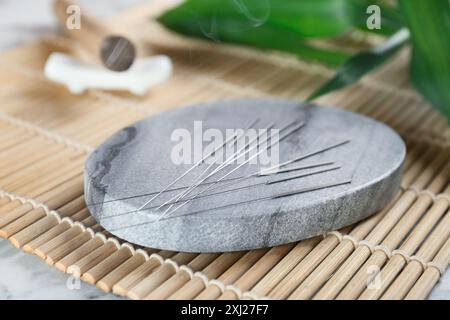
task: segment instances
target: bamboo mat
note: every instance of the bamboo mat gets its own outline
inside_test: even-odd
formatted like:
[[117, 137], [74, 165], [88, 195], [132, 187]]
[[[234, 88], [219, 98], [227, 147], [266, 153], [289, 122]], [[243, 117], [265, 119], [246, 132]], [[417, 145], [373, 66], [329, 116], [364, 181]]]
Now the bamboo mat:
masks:
[[[385, 210], [355, 225], [317, 237], [272, 248], [233, 253], [201, 254], [162, 251], [134, 246], [113, 238], [96, 223], [85, 206], [83, 195], [83, 163], [90, 151], [115, 131], [144, 117], [178, 106], [226, 98], [275, 96], [296, 99], [304, 98], [315, 88], [332, 75], [332, 71], [322, 66], [303, 62], [285, 55], [271, 54], [225, 45], [218, 45], [186, 39], [167, 32], [148, 18], [161, 10], [159, 3], [131, 9], [112, 19], [109, 25], [133, 32], [146, 51], [171, 55], [175, 67], [173, 77], [143, 98], [136, 98], [123, 93], [109, 93], [93, 90], [82, 96], [71, 96], [63, 87], [47, 81], [42, 77], [42, 68], [49, 53], [55, 50], [79, 54], [77, 47], [60, 37], [53, 37], [0, 54], [0, 236], [8, 239], [15, 246], [38, 256], [57, 269], [74, 274], [104, 290], [135, 299], [263, 299], [425, 299], [448, 266], [450, 254], [450, 145], [450, 129], [445, 119], [433, 110], [412, 90], [405, 70], [409, 52], [405, 50], [378, 72], [347, 89], [321, 98], [319, 102], [370, 116], [391, 126], [405, 138], [408, 150], [402, 187], [394, 201]], [[354, 46], [366, 46], [365, 39], [355, 41]]]

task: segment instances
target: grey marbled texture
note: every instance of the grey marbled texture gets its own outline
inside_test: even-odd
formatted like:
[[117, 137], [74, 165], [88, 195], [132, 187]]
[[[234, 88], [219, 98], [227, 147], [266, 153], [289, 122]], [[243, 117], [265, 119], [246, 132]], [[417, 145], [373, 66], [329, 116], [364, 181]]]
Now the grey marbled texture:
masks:
[[[120, 238], [140, 245], [162, 249], [193, 252], [215, 252], [243, 250], [272, 246], [304, 239], [354, 223], [380, 210], [392, 199], [399, 187], [405, 152], [404, 143], [394, 131], [385, 125], [363, 116], [348, 111], [282, 100], [248, 100], [229, 100], [177, 109], [145, 119], [116, 133], [95, 150], [86, 162], [85, 181], [86, 200], [93, 215], [102, 226]], [[161, 190], [189, 168], [192, 164], [176, 165], [171, 160], [172, 147], [176, 144], [171, 139], [172, 130], [183, 128], [193, 131], [193, 121], [202, 120], [204, 129], [215, 128], [222, 130], [245, 127], [255, 117], [262, 119], [254, 128], [264, 128], [273, 120], [278, 128], [293, 120], [306, 121], [306, 126], [280, 143], [280, 162], [334, 143], [350, 139], [349, 143], [292, 165], [303, 165], [332, 161], [342, 167], [338, 170], [271, 185], [259, 185], [233, 192], [226, 192], [192, 201], [173, 214], [158, 221], [154, 218], [162, 213], [154, 208], [131, 213], [149, 200], [150, 196], [136, 196]], [[342, 182], [350, 179], [352, 183], [276, 199], [264, 200], [236, 205], [228, 205], [266, 197], [284, 192], [325, 184]], [[250, 178], [228, 187], [223, 191], [273, 179], [273, 176]], [[205, 165], [193, 171], [172, 187], [177, 187], [192, 184]], [[246, 164], [229, 177], [236, 177], [255, 172], [259, 167], [255, 164]], [[157, 206], [180, 192], [173, 191], [164, 193], [147, 206]], [[276, 178], [296, 176], [299, 172], [277, 174]], [[217, 174], [216, 179], [229, 171], [225, 170]]]

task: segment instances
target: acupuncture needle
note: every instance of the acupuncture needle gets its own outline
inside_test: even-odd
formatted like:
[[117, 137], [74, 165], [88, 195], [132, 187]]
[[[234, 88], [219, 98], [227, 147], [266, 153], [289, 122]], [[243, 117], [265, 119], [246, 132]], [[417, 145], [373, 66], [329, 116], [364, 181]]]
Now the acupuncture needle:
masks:
[[[191, 186], [177, 195], [176, 195], [159, 206], [158, 209], [160, 209], [167, 204], [171, 202], [179, 200], [183, 198], [205, 181], [216, 173], [223, 169], [230, 163], [239, 158], [235, 157], [244, 149], [244, 155], [250, 152], [253, 149], [247, 149], [251, 144], [259, 138], [259, 136], [263, 134], [261, 131], [260, 134], [252, 139], [245, 145], [231, 156], [222, 164], [215, 169], [204, 178], [202, 178], [209, 170], [215, 163], [211, 163], [209, 167], [200, 174]], [[272, 122], [266, 130], [270, 130], [274, 125]], [[171, 209], [173, 205], [170, 205], [163, 214], [164, 215], [167, 211]], [[258, 143], [255, 145], [258, 146]]]
[[[232, 155], [226, 159], [226, 160], [210, 173], [205, 178], [201, 179], [210, 169], [215, 163], [211, 163], [197, 178], [190, 187], [185, 190], [178, 195], [162, 204], [159, 208], [160, 208], [169, 202], [174, 200], [178, 200], [182, 198], [189, 193], [194, 189], [205, 182], [209, 178], [216, 173], [223, 169], [234, 161], [247, 154], [254, 149], [259, 147], [259, 145], [266, 142], [269, 137], [266, 137], [263, 142], [258, 142], [252, 147], [250, 147], [253, 143], [258, 140], [260, 136], [274, 127], [274, 123], [272, 121], [266, 129], [262, 132], [261, 132], [255, 137], [254, 137], [242, 147]], [[280, 133], [294, 124], [298, 122], [298, 120], [294, 120], [287, 124], [287, 125], [280, 129]]]
[[[171, 203], [169, 204], [174, 204], [181, 203], [187, 201], [196, 200], [221, 194], [229, 193], [247, 189], [254, 187], [265, 185], [268, 185], [285, 182], [285, 181], [307, 177], [314, 175], [328, 172], [340, 169], [341, 165], [329, 168], [320, 170], [301, 174], [291, 177], [279, 179], [270, 180], [270, 181], [259, 182], [244, 186], [226, 190], [224, 190], [214, 193], [210, 193], [198, 196], [197, 195], [188, 199], [180, 200]], [[102, 220], [112, 218], [138, 212], [138, 210], [133, 210], [131, 211], [124, 212], [114, 215], [110, 215], [102, 218]], [[158, 207], [157, 205], [150, 207], [148, 207], [139, 211], [150, 210]], [[225, 188], [229, 186], [228, 184]]]
[[352, 140], [348, 139], [338, 143], [330, 145], [326, 147], [319, 150], [298, 156], [290, 160], [285, 161], [285, 162], [278, 165], [273, 166], [264, 170], [268, 171], [272, 170], [276, 170], [280, 167], [285, 166], [292, 163], [300, 161], [317, 154], [330, 150], [348, 143]]
[[170, 183], [163, 189], [155, 195], [143, 205], [142, 205], [140, 209], [144, 208], [147, 205], [172, 186], [177, 182], [187, 175], [190, 172], [201, 164], [208, 158], [211, 156], [220, 149], [224, 147], [231, 141], [236, 139], [236, 142], [243, 135], [244, 135], [246, 130], [247, 130], [256, 124], [259, 120], [259, 118], [257, 118], [249, 124], [246, 128], [241, 134], [237, 135], [235, 134], [228, 138], [223, 144], [219, 146], [215, 149], [209, 154], [205, 156], [204, 156], [196, 163], [181, 175]]
[[[279, 171], [280, 168], [292, 163], [300, 161], [313, 156], [343, 145], [351, 141], [350, 140], [346, 140], [341, 142], [310, 152], [304, 155], [287, 161], [279, 165], [274, 166], [262, 170], [258, 170], [258, 171], [247, 176], [243, 176], [222, 180], [222, 182], [233, 180], [243, 179], [251, 177], [257, 175], [263, 175], [267, 172], [269, 173], [273, 171]], [[188, 188], [190, 186], [182, 186], [177, 188], [169, 189], [162, 191], [156, 191], [144, 194], [114, 199], [109, 200], [102, 202], [87, 204], [87, 206], [101, 205], [102, 204], [117, 201], [129, 199], [146, 196], [153, 195], [153, 194], [180, 190]], [[205, 182], [199, 185], [207, 185], [216, 183], [214, 181], [210, 182]]]
[[[295, 171], [315, 168], [334, 164], [335, 162], [330, 161], [330, 162], [317, 163], [309, 165], [304, 165], [285, 169], [281, 170], [266, 172], [266, 170], [259, 170], [251, 174], [247, 175], [230, 178], [224, 179], [220, 182], [230, 182], [236, 183], [243, 179], [254, 177], [259, 177], [268, 176], [274, 174]], [[130, 196], [121, 198], [112, 199], [101, 202], [85, 204], [88, 207], [97, 205], [101, 205], [109, 203], [118, 201], [131, 199], [146, 196], [150, 196], [160, 192], [161, 191], [156, 191], [148, 193], [139, 195]], [[165, 190], [164, 192], [170, 192], [185, 189], [190, 186], [182, 186]], [[199, 185], [201, 186], [209, 185], [216, 183], [216, 181], [212, 181], [208, 182], [205, 182]]]
[[[224, 163], [220, 165], [210, 173], [206, 177], [202, 179], [203, 175], [215, 164], [211, 163], [209, 167], [201, 173], [199, 177], [194, 182], [190, 187], [179, 194], [166, 201], [166, 202], [159, 206], [158, 210], [159, 209], [167, 204], [167, 203], [179, 200], [188, 194], [193, 190], [198, 187], [201, 183], [205, 181], [216, 173], [223, 169], [228, 165], [242, 156], [248, 153], [255, 148], [257, 148], [262, 142], [257, 143], [257, 144], [250, 148], [251, 145], [263, 134], [269, 130], [274, 126], [273, 121], [265, 131], [260, 132], [257, 136], [253, 138], [241, 148], [227, 159], [226, 159]], [[291, 126], [295, 122], [293, 121], [280, 130], [280, 132]], [[268, 135], [267, 137], [264, 141], [268, 140]], [[170, 206], [166, 211], [170, 210]], [[242, 149], [244, 151], [241, 155]], [[166, 212], [162, 213], [165, 214]]]
[[[223, 189], [238, 183], [243, 180], [252, 177], [266, 177], [271, 175], [284, 173], [302, 170], [315, 168], [334, 164], [334, 162], [327, 162], [311, 165], [294, 167], [282, 170], [262, 174], [258, 171], [254, 173], [248, 175], [235, 178], [227, 179], [222, 180], [222, 182], [226, 181], [230, 182], [224, 186], [222, 185], [217, 185], [214, 187], [209, 189], [210, 192], [220, 187]], [[324, 170], [311, 172], [297, 176], [300, 177], [304, 177], [315, 174], [322, 173], [338, 169], [340, 168], [340, 166], [336, 167], [328, 168]], [[195, 196], [189, 199], [190, 200], [194, 200]], [[219, 181], [214, 181], [213, 183], [221, 182]], [[266, 182], [257, 184], [266, 184]], [[206, 189], [201, 192], [203, 194]], [[214, 195], [219, 194], [220, 193], [214, 193]], [[182, 200], [176, 202], [184, 202]], [[221, 192], [228, 192], [228, 190]], [[204, 196], [199, 195], [203, 198]], [[186, 201], [188, 200], [183, 200]]]
[[[256, 157], [262, 152], [268, 150], [274, 145], [279, 143], [286, 138], [301, 128], [306, 124], [304, 123], [300, 123], [300, 124], [296, 126], [292, 129], [283, 135], [282, 137], [275, 141], [272, 141], [271, 144], [264, 149], [259, 150], [257, 153], [232, 170], [223, 176], [215, 182], [215, 184], [209, 186], [203, 190], [197, 193], [196, 196], [198, 196], [202, 194], [207, 191], [216, 184], [231, 174]], [[172, 214], [191, 201], [186, 201], [173, 210], [173, 211], [169, 213]], [[168, 212], [172, 206], [170, 206], [158, 219], [158, 220], [164, 216], [168, 214]]]
[[[277, 170], [281, 167], [285, 166], [292, 163], [297, 162], [318, 154], [329, 150], [343, 145], [351, 141], [349, 140], [345, 140], [335, 144], [330, 145], [326, 147], [294, 158], [278, 165], [265, 169], [265, 171]], [[180, 199], [182, 197], [175, 197], [170, 199], [161, 205], [160, 205], [158, 209], [164, 206], [169, 202], [175, 201]], [[301, 123], [296, 130], [292, 131], [291, 133], [302, 127], [305, 123]], [[201, 182], [205, 181], [205, 180], [214, 173], [213, 171], [207, 178], [202, 180]], [[288, 124], [285, 128], [280, 130], [283, 130], [287, 128], [292, 124]], [[210, 189], [211, 185], [208, 188], [202, 191], [202, 193], [209, 189]], [[223, 177], [216, 181], [213, 185], [220, 181]], [[240, 165], [239, 167], [232, 171], [233, 172], [243, 165]], [[168, 209], [162, 214], [166, 214]], [[279, 138], [278, 142], [282, 140]], [[226, 176], [230, 174], [229, 172]]]
[[[277, 194], [277, 195], [259, 198], [252, 200], [243, 201], [238, 203], [233, 203], [210, 209], [203, 209], [198, 211], [180, 215], [176, 216], [170, 216], [164, 219], [165, 220], [182, 216], [186, 216], [198, 214], [204, 212], [211, 210], [223, 209], [228, 207], [250, 203], [266, 200], [272, 200], [292, 196], [304, 193], [309, 192], [315, 191], [327, 188], [334, 187], [342, 185], [351, 183], [352, 180], [347, 180], [342, 182], [330, 184], [326, 184], [312, 187], [307, 187], [296, 190], [284, 192]], [[146, 222], [145, 224], [152, 223], [150, 222]]]
[[[324, 184], [316, 186], [310, 187], [306, 187], [299, 189], [291, 191], [285, 192], [280, 193], [273, 196], [264, 197], [225, 205], [214, 208], [203, 209], [201, 210], [181, 215], [182, 217], [190, 215], [201, 214], [199, 213], [207, 212], [212, 210], [216, 210], [225, 209], [230, 207], [248, 204], [262, 201], [279, 199], [282, 198], [301, 194], [328, 188], [335, 187], [351, 183], [353, 180], [347, 180], [341, 182], [329, 184]], [[154, 220], [150, 221], [132, 225], [124, 226], [117, 228], [112, 228], [108, 230], [114, 231], [136, 227], [142, 226], [154, 223]], [[164, 219], [161, 221], [177, 218], [181, 216], [179, 215], [175, 216], [171, 216]]]
[[[214, 184], [208, 186], [208, 187], [201, 191], [196, 194], [196, 196], [198, 196], [204, 193], [210, 189], [215, 185], [237, 170], [257, 156], [262, 152], [268, 150], [274, 145], [281, 142], [281, 141], [289, 136], [304, 126], [304, 123], [302, 123], [296, 126], [287, 133], [283, 135], [280, 139], [271, 142], [271, 144], [264, 149], [259, 150], [256, 154], [251, 157], [237, 167], [232, 170], [217, 180], [216, 180]], [[191, 201], [187, 201], [181, 204], [171, 212], [169, 213], [171, 214], [190, 202]], [[172, 206], [171, 206], [167, 209], [166, 209], [162, 216], [162, 217], [166, 215]]]
[[[160, 205], [159, 209], [168, 203], [174, 200], [179, 200], [183, 198], [193, 190], [200, 184], [205, 181], [216, 173], [223, 169], [234, 161], [245, 155], [254, 149], [259, 147], [262, 144], [266, 142], [269, 138], [267, 135], [263, 140], [258, 142], [252, 147], [250, 147], [253, 142], [258, 140], [260, 136], [272, 128], [275, 125], [272, 123], [266, 130], [261, 132], [255, 137], [248, 142], [245, 146], [240, 149], [234, 154], [227, 159], [224, 164], [221, 165], [212, 172], [202, 179], [193, 184], [191, 188], [189, 188], [183, 192], [178, 196], [172, 198], [167, 201], [161, 205]], [[292, 121], [282, 128], [280, 129], [280, 133], [281, 132], [293, 125], [297, 121]], [[300, 123], [302, 124], [297, 125], [298, 128], [302, 127], [305, 123]], [[173, 206], [171, 206], [162, 214], [166, 214], [167, 212]], [[245, 151], [242, 154], [241, 151], [243, 150]]]
[[[195, 187], [195, 183], [197, 183], [200, 179], [201, 181], [201, 177], [208, 172], [211, 167], [216, 163], [214, 162], [212, 162], [196, 179], [192, 185], [186, 190], [185, 190], [176, 196], [176, 197], [178, 196], [182, 197], [183, 196], [185, 192], [189, 191], [191, 188]], [[241, 133], [240, 138], [235, 140], [235, 143], [238, 143], [237, 142], [250, 128], [250, 127]], [[143, 205], [138, 209], [142, 209], [149, 204], [150, 201], [148, 201]], [[246, 145], [243, 147], [245, 148], [248, 146]], [[171, 199], [169, 200], [175, 200], [173, 199], [175, 198]], [[250, 141], [249, 144], [251, 143]], [[203, 181], [206, 179], [202, 180]]]

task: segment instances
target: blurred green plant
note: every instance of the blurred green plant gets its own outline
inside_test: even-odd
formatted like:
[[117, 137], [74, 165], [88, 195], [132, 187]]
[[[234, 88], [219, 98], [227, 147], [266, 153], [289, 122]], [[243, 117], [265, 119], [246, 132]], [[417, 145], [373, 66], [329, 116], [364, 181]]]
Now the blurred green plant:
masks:
[[[315, 60], [337, 68], [335, 76], [315, 91], [308, 99], [313, 99], [330, 92], [350, 85], [388, 60], [399, 48], [408, 43], [412, 45], [412, 58], [410, 64], [410, 77], [417, 90], [434, 106], [450, 119], [450, 0], [398, 0], [398, 2], [384, 0], [187, 0], [177, 7], [166, 12], [157, 19], [165, 26], [178, 33], [219, 42], [236, 43], [261, 48], [288, 52], [305, 59]], [[357, 29], [378, 34], [387, 38], [383, 44], [365, 51], [354, 54], [346, 51], [319, 47], [310, 43], [312, 39], [340, 37], [352, 29]], [[367, 28], [367, 8], [371, 5], [377, 5], [380, 9], [380, 28], [371, 30]]]

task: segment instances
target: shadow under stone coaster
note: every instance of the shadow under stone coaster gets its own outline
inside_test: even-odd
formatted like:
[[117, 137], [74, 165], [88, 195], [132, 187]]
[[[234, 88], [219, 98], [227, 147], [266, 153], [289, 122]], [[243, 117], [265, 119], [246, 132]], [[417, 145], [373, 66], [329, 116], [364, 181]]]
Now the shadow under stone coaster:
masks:
[[[216, 252], [244, 250], [278, 245], [307, 238], [352, 224], [380, 210], [394, 197], [400, 185], [405, 146], [401, 138], [390, 128], [369, 118], [344, 110], [291, 101], [246, 99], [221, 101], [172, 110], [140, 121], [117, 132], [94, 151], [87, 160], [85, 174], [85, 196], [89, 209], [99, 224], [116, 236], [139, 245], [168, 250], [192, 252]], [[295, 121], [291, 127], [279, 132], [280, 138], [298, 123], [305, 122], [304, 126], [273, 146], [267, 155], [264, 149], [255, 159], [239, 166], [255, 154], [255, 149], [215, 174], [185, 196], [184, 200], [194, 198], [198, 192], [206, 191], [188, 203], [178, 202], [165, 215], [166, 207], [156, 208], [175, 197], [197, 181], [200, 174], [209, 166], [209, 162], [200, 164], [158, 196], [154, 197], [194, 165], [201, 157], [201, 152], [208, 154], [215, 148], [205, 149], [215, 139], [220, 131], [227, 140], [226, 130], [246, 129], [254, 119], [260, 119], [252, 128], [265, 130], [273, 121], [277, 130]], [[261, 176], [254, 176], [243, 179], [235, 178], [247, 176], [259, 170], [348, 140], [348, 142], [281, 168], [285, 169], [320, 164], [324, 166]], [[242, 146], [251, 139], [247, 137], [229, 145], [222, 154], [218, 151], [215, 155], [217, 159], [224, 161]], [[175, 164], [180, 156], [186, 156], [187, 163]], [[236, 168], [234, 172], [216, 184], [212, 183]], [[283, 182], [269, 184], [265, 182], [283, 179]], [[185, 147], [184, 153], [179, 153], [181, 145]], [[215, 163], [209, 172], [220, 166]], [[193, 150], [190, 158], [187, 149]], [[258, 141], [266, 137], [262, 133]]]

